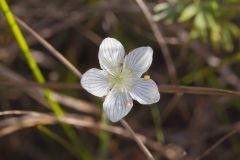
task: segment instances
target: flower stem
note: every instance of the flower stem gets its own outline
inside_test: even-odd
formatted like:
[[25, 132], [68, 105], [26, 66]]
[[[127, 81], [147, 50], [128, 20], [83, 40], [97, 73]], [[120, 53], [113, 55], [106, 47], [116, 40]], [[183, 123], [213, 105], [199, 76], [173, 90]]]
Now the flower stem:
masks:
[[138, 137], [134, 131], [133, 130], [123, 118], [121, 121], [120, 119], [120, 122], [124, 128], [126, 128], [132, 136], [140, 148], [144, 153], [148, 159], [149, 160], [155, 160], [155, 159], [151, 153], [144, 144]]

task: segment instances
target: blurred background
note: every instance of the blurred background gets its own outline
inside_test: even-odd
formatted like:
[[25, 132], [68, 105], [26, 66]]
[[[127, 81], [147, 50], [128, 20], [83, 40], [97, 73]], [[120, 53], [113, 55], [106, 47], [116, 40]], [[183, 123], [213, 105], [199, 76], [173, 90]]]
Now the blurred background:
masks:
[[[149, 0], [141, 1], [147, 6], [151, 13], [150, 18], [154, 21], [153, 25], [145, 17], [146, 12], [139, 7], [139, 3], [133, 0], [39, 0], [28, 0], [20, 1], [8, 0], [9, 4], [13, 13], [29, 25], [60, 52], [83, 73], [90, 68], [100, 68], [98, 60], [98, 47], [104, 37], [113, 37], [121, 41], [125, 48], [126, 52], [141, 46], [151, 46], [154, 51], [154, 57], [152, 65], [147, 74], [160, 85], [176, 85], [195, 86], [240, 91], [240, 28], [240, 0]], [[79, 79], [59, 61], [49, 53], [50, 52], [30, 34], [26, 30], [22, 29], [33, 56], [47, 81], [56, 84], [54, 91], [54, 96], [67, 116], [94, 124], [90, 127], [75, 126], [73, 129], [77, 137], [77, 148], [73, 149], [64, 141], [68, 142], [66, 134], [59, 124], [49, 125], [44, 127], [37, 124], [32, 127], [23, 127], [27, 120], [33, 123], [30, 115], [6, 115], [0, 117], [0, 160], [55, 160], [73, 160], [77, 159], [118, 160], [126, 159], [141, 160], [146, 159], [143, 153], [129, 136], [126, 131], [118, 132], [122, 127], [119, 123], [113, 124], [108, 121], [102, 111], [102, 101], [96, 97], [80, 89]], [[228, 96], [174, 93], [161, 93], [161, 100], [156, 104], [149, 106], [143, 106], [135, 102], [132, 110], [125, 119], [136, 132], [144, 135], [147, 140], [147, 146], [156, 158], [164, 160], [190, 159], [219, 160], [240, 160], [240, 141], [239, 130], [235, 130], [240, 120], [240, 104], [239, 97], [233, 96]], [[34, 86], [36, 81], [21, 51], [1, 10], [0, 15], [0, 111], [13, 110], [31, 111], [52, 114], [38, 87]], [[233, 133], [204, 156], [204, 152], [228, 133]], [[161, 38], [165, 38], [162, 44], [157, 41], [158, 32], [153, 32], [152, 27], [156, 24]], [[167, 49], [173, 64], [166, 61], [163, 48]], [[106, 131], [99, 128], [100, 124], [104, 126], [116, 127]], [[169, 73], [169, 66], [175, 68], [176, 72]], [[11, 133], [11, 126], [20, 127]], [[16, 85], [24, 79], [25, 86]], [[66, 88], [60, 86], [64, 83]]]

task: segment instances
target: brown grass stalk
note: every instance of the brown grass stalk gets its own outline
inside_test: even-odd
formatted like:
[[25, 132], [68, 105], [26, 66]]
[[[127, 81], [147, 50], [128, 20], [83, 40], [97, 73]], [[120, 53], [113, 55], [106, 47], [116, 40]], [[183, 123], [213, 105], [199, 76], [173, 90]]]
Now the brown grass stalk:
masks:
[[[186, 86], [178, 85], [159, 85], [159, 91], [162, 93], [181, 93], [188, 94], [205, 95], [224, 96], [240, 96], [240, 92], [239, 91], [235, 91], [222, 89], [205, 87]], [[81, 90], [82, 88], [79, 83], [65, 83], [53, 82], [55, 83], [49, 82], [42, 84], [36, 82], [28, 81], [17, 82], [5, 81], [0, 81], [0, 86], [16, 87], [20, 88], [31, 87], [37, 87], [53, 89], [59, 90], [72, 89]]]
[[169, 49], [165, 40], [156, 22], [154, 21], [153, 16], [147, 6], [143, 0], [136, 0], [136, 1], [146, 18], [151, 28], [158, 43], [162, 52], [168, 71], [169, 75], [171, 79], [172, 83], [176, 84], [177, 82], [177, 75], [174, 63], [171, 57], [171, 55]]

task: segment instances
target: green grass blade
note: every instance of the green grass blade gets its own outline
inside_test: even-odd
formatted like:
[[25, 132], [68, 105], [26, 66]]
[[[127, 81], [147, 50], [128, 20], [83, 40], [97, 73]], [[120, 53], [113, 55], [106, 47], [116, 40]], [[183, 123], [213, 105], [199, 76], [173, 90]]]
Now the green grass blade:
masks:
[[[36, 62], [32, 56], [30, 52], [30, 50], [24, 37], [9, 7], [6, 1], [7, 0], [0, 0], [0, 6], [2, 9], [8, 22], [13, 34], [14, 34], [15, 37], [17, 42], [23, 53], [24, 57], [25, 57], [32, 72], [39, 83], [45, 83], [45, 79], [41, 71]], [[60, 116], [64, 115], [64, 112], [58, 104], [53, 98], [50, 90], [48, 89], [44, 89], [44, 94], [48, 101], [48, 102], [56, 116]], [[84, 149], [79, 142], [79, 140], [75, 132], [71, 126], [67, 124], [62, 124], [62, 126], [64, 130], [68, 137], [75, 146], [75, 147], [80, 149]]]
[[156, 134], [156, 135], [158, 142], [162, 144], [163, 142], [164, 144], [164, 134], [162, 130], [161, 125], [160, 113], [159, 109], [157, 105], [154, 105], [150, 108], [152, 116], [155, 128]]
[[[99, 136], [100, 140], [99, 153], [99, 160], [104, 160], [108, 158], [107, 156], [109, 151], [110, 142], [110, 138], [109, 133], [103, 130], [99, 132], [101, 133], [100, 134]], [[102, 125], [106, 125], [107, 127], [108, 123], [108, 120], [105, 114], [104, 115], [104, 111], [101, 118], [101, 123]]]
[[90, 157], [89, 158], [88, 154], [79, 153], [78, 150], [75, 149], [77, 148], [73, 149], [75, 147], [63, 138], [57, 134], [53, 132], [49, 129], [41, 125], [40, 125], [36, 127], [43, 133], [49, 137], [50, 137], [57, 142], [67, 149], [67, 150], [78, 157], [78, 159], [89, 159]]

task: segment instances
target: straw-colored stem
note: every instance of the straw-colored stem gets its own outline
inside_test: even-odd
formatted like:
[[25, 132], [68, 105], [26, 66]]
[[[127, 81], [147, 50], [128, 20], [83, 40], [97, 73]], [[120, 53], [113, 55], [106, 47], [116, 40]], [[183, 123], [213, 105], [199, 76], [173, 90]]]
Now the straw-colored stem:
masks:
[[58, 51], [50, 44], [44, 39], [41, 36], [25, 23], [22, 20], [15, 16], [16, 19], [19, 24], [33, 35], [45, 48], [49, 50], [50, 53], [54, 56], [60, 61], [70, 70], [76, 75], [80, 78], [82, 77], [82, 75], [77, 68], [72, 65], [74, 64], [72, 64]]
[[141, 150], [143, 151], [146, 156], [148, 160], [155, 160], [155, 159], [151, 153], [144, 144], [137, 136], [135, 132], [133, 130], [123, 118], [121, 121], [120, 119], [120, 122], [124, 127], [125, 128], [127, 129], [134, 139], [138, 145]]
[[170, 78], [172, 82], [172, 83], [176, 84], [177, 82], [177, 75], [175, 66], [171, 56], [170, 51], [163, 36], [158, 27], [156, 23], [153, 19], [153, 17], [150, 11], [147, 6], [143, 0], [136, 0], [137, 3], [139, 7], [142, 11], [148, 22], [159, 45], [163, 55], [167, 68]]

